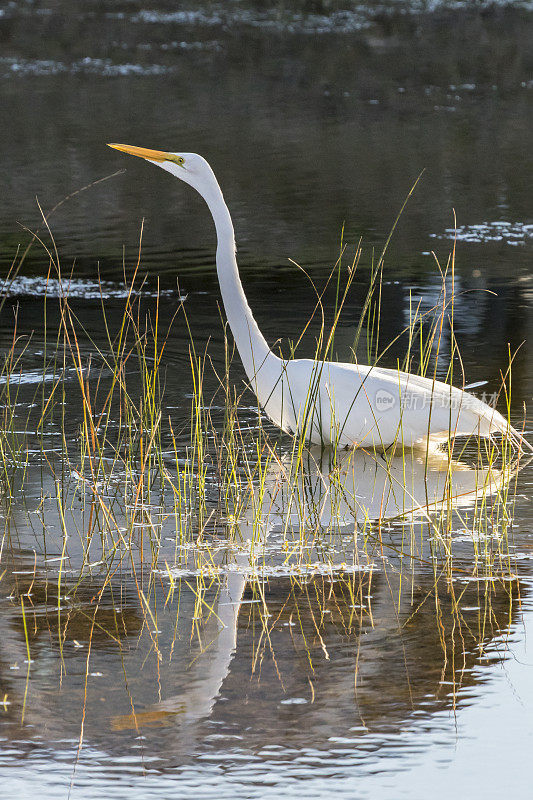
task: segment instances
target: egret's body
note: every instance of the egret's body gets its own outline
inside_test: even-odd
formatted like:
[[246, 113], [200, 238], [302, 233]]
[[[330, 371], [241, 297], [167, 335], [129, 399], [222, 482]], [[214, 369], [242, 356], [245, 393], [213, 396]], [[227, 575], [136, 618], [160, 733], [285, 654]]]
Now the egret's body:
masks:
[[211, 211], [217, 234], [217, 271], [226, 315], [248, 378], [261, 406], [273, 422], [286, 432], [298, 434], [314, 444], [387, 448], [397, 442], [410, 448], [428, 440], [457, 435], [489, 436], [494, 433], [510, 434], [515, 439], [518, 435], [499, 412], [465, 391], [441, 382], [392, 369], [306, 359], [281, 359], [271, 351], [256, 323], [246, 299], [238, 272], [233, 224], [219, 185], [209, 164], [200, 155], [162, 152], [124, 145], [110, 145], [116, 149], [145, 158], [189, 184], [201, 194]]

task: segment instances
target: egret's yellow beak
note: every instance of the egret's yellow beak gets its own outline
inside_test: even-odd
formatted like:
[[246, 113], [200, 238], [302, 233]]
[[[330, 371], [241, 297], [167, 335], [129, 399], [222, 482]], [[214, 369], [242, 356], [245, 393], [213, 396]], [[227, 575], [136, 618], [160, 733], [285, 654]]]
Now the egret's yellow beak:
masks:
[[175, 154], [167, 152], [149, 149], [140, 147], [114, 143], [109, 143], [108, 146], [131, 155], [137, 156], [154, 161], [160, 162], [169, 161], [176, 162], [176, 158]]

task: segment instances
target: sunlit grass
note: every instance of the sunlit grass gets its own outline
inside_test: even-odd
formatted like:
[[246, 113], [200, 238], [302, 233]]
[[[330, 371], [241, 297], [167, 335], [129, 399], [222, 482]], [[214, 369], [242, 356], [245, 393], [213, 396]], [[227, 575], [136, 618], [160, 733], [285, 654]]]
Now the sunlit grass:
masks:
[[[418, 452], [402, 447], [347, 451], [336, 445], [326, 449], [309, 447], [306, 437], [312, 423], [319, 377], [326, 361], [335, 357], [336, 330], [363, 256], [361, 242], [350, 259], [345, 245], [323, 288], [315, 287], [316, 305], [306, 329], [316, 332], [316, 370], [308, 390], [302, 436], [281, 436], [252, 406], [250, 389], [237, 387], [232, 378], [233, 346], [223, 324], [224, 370], [216, 373], [208, 351], [198, 352], [188, 322], [186, 301], [180, 300], [169, 326], [162, 328], [159, 296], [145, 303], [140, 279], [141, 247], [127, 289], [121, 316], [110, 317], [102, 291], [100, 320], [105, 342], [97, 341], [78, 318], [51, 234], [49, 275], [65, 289], [59, 298], [45, 298], [41, 377], [31, 395], [24, 383], [33, 340], [20, 332], [15, 309], [12, 338], [3, 356], [0, 389], [0, 460], [4, 525], [0, 551], [5, 564], [27, 559], [28, 537], [20, 528], [32, 530], [33, 567], [11, 581], [13, 602], [20, 603], [28, 654], [28, 682], [31, 676], [31, 617], [35, 594], [43, 589], [55, 612], [55, 636], [61, 673], [65, 668], [63, 647], [81, 613], [89, 627], [89, 644], [98, 625], [119, 648], [128, 633], [115, 614], [113, 624], [99, 622], [99, 608], [109, 593], [119, 599], [125, 587], [134, 585], [144, 629], [158, 660], [173, 656], [160, 650], [157, 615], [172, 609], [177, 620], [183, 590], [194, 594], [193, 635], [202, 638], [202, 627], [218, 620], [217, 597], [236, 572], [256, 601], [250, 611], [252, 623], [259, 625], [253, 672], [266, 648], [272, 655], [271, 634], [284, 607], [271, 618], [270, 582], [286, 580], [290, 628], [298, 626], [311, 671], [316, 656], [330, 658], [323, 638], [332, 604], [347, 631], [373, 624], [371, 585], [377, 574], [384, 575], [400, 630], [431, 605], [443, 655], [443, 675], [471, 639], [481, 650], [494, 629], [501, 629], [501, 609], [495, 613], [492, 600], [506, 597], [510, 623], [518, 594], [518, 569], [513, 556], [513, 511], [522, 456], [514, 441], [460, 441], [453, 436], [439, 448]], [[438, 306], [427, 311], [412, 303], [409, 323], [398, 341], [405, 343], [405, 358], [398, 368], [436, 377], [440, 358], [446, 360], [448, 381], [454, 381], [454, 365], [462, 365], [453, 323], [455, 252], [443, 267], [436, 261], [443, 285]], [[362, 348], [370, 364], [383, 363], [393, 345], [381, 339], [383, 252], [370, 271], [369, 290], [354, 337], [353, 356]], [[187, 382], [190, 399], [189, 412], [172, 418], [166, 410], [167, 353], [171, 327], [181, 325], [189, 334]], [[501, 395], [511, 419], [511, 360], [502, 374]], [[40, 498], [22, 524], [19, 509], [39, 484]], [[462, 608], [475, 593], [478, 623], [465, 622]], [[335, 285], [334, 319], [329, 323], [324, 291]], [[59, 323], [53, 328], [46, 313], [51, 302], [59, 306]], [[301, 338], [290, 346], [291, 356], [302, 346]], [[206, 393], [215, 376], [217, 391]]]

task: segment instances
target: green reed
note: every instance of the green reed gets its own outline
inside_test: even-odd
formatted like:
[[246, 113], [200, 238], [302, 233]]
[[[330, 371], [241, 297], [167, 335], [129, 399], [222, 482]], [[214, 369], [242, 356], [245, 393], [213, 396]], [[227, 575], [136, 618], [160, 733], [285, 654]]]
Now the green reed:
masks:
[[[522, 456], [510, 441], [463, 443], [452, 434], [439, 455], [408, 451], [401, 443], [390, 451], [367, 450], [367, 455], [388, 495], [402, 500], [394, 516], [370, 513], [358, 500], [357, 451], [345, 452], [338, 444], [342, 421], [333, 420], [332, 446], [318, 455], [308, 444], [321, 374], [338, 346], [337, 332], [355, 279], [367, 279], [368, 290], [353, 339], [352, 358], [362, 349], [371, 365], [383, 364], [401, 342], [406, 356], [396, 367], [436, 378], [439, 360], [445, 359], [449, 383], [462, 365], [454, 328], [455, 250], [444, 267], [436, 260], [442, 286], [437, 306], [424, 310], [412, 300], [409, 321], [397, 339], [385, 344], [380, 333], [386, 248], [366, 273], [361, 266], [364, 256], [360, 241], [348, 261], [346, 243], [322, 288], [308, 275], [316, 299], [313, 313], [289, 355], [299, 354], [305, 332], [313, 333], [316, 368], [307, 393], [300, 433], [290, 437], [275, 432], [259, 410], [250, 425], [251, 390], [236, 386], [232, 377], [234, 352], [226, 326], [222, 326], [224, 365], [221, 373], [211, 363], [209, 351], [198, 352], [189, 324], [185, 301], [179, 300], [168, 324], [162, 325], [161, 293], [147, 303], [140, 278], [141, 246], [127, 286], [121, 315], [110, 315], [102, 292], [100, 307], [103, 341], [87, 330], [77, 312], [52, 239], [48, 247], [50, 274], [63, 287], [59, 298], [45, 297], [41, 379], [25, 412], [19, 408], [26, 362], [32, 354], [32, 339], [19, 335], [18, 313], [13, 314], [13, 334], [4, 353], [0, 377], [0, 458], [5, 517], [3, 543], [14, 547], [13, 498], [28, 486], [31, 467], [38, 466], [43, 494], [38, 510], [41, 553], [56, 552], [61, 559], [55, 586], [47, 588], [57, 600], [57, 641], [61, 660], [75, 600], [88, 584], [96, 588], [97, 607], [106, 592], [120, 592], [125, 581], [134, 583], [145, 628], [158, 658], [162, 657], [157, 636], [157, 591], [165, 580], [166, 606], [172, 606], [186, 586], [195, 596], [194, 630], [199, 633], [203, 621], [217, 614], [211, 594], [223, 586], [229, 566], [245, 572], [252, 595], [260, 601], [253, 610], [259, 629], [256, 662], [265, 647], [272, 652], [269, 583], [279, 573], [287, 578], [291, 621], [299, 627], [310, 667], [324, 651], [325, 607], [337, 596], [338, 615], [346, 629], [372, 624], [371, 577], [380, 570], [386, 577], [398, 613], [408, 603], [407, 623], [430, 604], [446, 667], [455, 657], [465, 636], [473, 637], [481, 649], [494, 618], [491, 605], [495, 596], [508, 595], [510, 619], [516, 592], [517, 566], [513, 559], [513, 511]], [[175, 325], [183, 326], [189, 335], [187, 377], [191, 404], [176, 420], [166, 410], [169, 339]], [[437, 472], [443, 477], [437, 499], [428, 492], [422, 502], [414, 494], [409, 480], [418, 459], [428, 480]], [[457, 502], [453, 478], [470, 463], [480, 476], [467, 504]], [[461, 606], [474, 590], [480, 606], [476, 630], [466, 629]], [[512, 353], [499, 390], [511, 418]], [[432, 575], [425, 597], [416, 596], [420, 574]], [[456, 554], [458, 538], [472, 546], [470, 561]], [[19, 595], [31, 601], [33, 583], [19, 581]], [[59, 323], [52, 328], [49, 310], [57, 302]], [[326, 291], [336, 290], [331, 322]], [[77, 569], [67, 579], [62, 566], [68, 559]], [[118, 642], [121, 636], [118, 628], [108, 634]], [[324, 522], [324, 502], [331, 510]], [[51, 526], [59, 519], [59, 533]]]

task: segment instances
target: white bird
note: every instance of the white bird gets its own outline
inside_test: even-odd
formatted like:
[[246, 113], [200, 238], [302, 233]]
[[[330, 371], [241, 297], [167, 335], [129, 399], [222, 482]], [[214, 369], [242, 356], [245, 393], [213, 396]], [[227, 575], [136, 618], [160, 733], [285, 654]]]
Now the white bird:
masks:
[[428, 378], [397, 370], [351, 363], [341, 363], [309, 359], [283, 359], [272, 352], [258, 327], [246, 299], [238, 272], [233, 224], [220, 187], [208, 162], [198, 154], [167, 152], [120, 144], [109, 144], [113, 148], [148, 160], [196, 189], [206, 202], [213, 217], [217, 236], [216, 262], [219, 282], [226, 315], [247, 376], [260, 404], [270, 419], [285, 432], [298, 435], [313, 444], [386, 449], [396, 444], [409, 448], [457, 436], [490, 436], [495, 433], [507, 435], [516, 443], [529, 445], [498, 411], [462, 389]]

